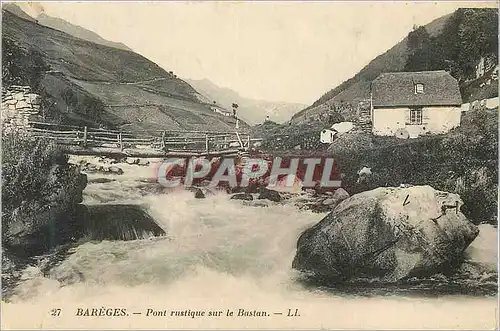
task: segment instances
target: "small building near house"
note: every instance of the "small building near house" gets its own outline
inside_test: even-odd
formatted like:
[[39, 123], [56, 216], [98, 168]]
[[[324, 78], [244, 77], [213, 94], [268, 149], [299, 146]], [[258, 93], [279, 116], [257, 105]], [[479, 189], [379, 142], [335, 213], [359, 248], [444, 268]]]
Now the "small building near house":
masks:
[[320, 136], [320, 142], [323, 143], [332, 143], [334, 140], [337, 133], [337, 131], [333, 130], [325, 129], [321, 131]]
[[461, 107], [462, 101], [458, 81], [447, 72], [443, 70], [439, 71], [413, 72], [381, 73], [371, 84], [371, 109], [372, 131], [374, 135], [395, 135], [400, 134], [413, 138], [425, 133], [442, 134], [460, 125], [461, 117]]
[[213, 112], [218, 113], [224, 116], [232, 116], [232, 114], [224, 109], [217, 106], [211, 106], [210, 108]]
[[339, 134], [341, 134], [346, 133], [350, 131], [354, 128], [354, 124], [351, 122], [339, 122], [341, 123], [336, 123], [331, 126], [331, 130], [335, 131]]

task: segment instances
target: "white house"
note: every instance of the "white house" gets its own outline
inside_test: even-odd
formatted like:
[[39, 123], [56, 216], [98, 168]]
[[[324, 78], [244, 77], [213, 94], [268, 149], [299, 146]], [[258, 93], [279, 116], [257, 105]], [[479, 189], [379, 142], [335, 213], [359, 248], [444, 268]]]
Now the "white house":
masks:
[[460, 125], [461, 117], [461, 107], [462, 101], [458, 81], [445, 71], [428, 71], [424, 72], [412, 72], [382, 73], [371, 83], [371, 110], [372, 132], [376, 135], [393, 135], [414, 138], [426, 133], [438, 134], [447, 132]]

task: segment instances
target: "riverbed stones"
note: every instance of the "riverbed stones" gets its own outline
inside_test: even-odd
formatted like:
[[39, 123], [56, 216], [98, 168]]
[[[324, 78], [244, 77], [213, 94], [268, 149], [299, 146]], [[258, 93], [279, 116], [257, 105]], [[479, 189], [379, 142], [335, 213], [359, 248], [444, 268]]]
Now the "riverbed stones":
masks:
[[429, 186], [416, 186], [407, 188], [399, 188], [383, 187], [357, 194], [341, 202], [320, 222], [302, 233], [298, 241], [293, 267], [311, 276], [331, 283], [356, 278], [371, 278], [389, 282], [394, 282], [408, 277], [433, 274], [443, 268], [448, 268], [461, 258], [464, 251], [479, 233], [478, 228], [461, 213], [460, 208], [463, 203], [458, 195], [446, 192], [438, 191]]

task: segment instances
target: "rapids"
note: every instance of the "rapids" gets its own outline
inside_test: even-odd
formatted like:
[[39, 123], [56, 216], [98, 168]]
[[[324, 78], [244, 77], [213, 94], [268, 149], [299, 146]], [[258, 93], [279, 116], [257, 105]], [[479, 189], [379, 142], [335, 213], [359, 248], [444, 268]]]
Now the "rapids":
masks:
[[[37, 265], [26, 268], [13, 296], [8, 303], [2, 302], [2, 328], [173, 328], [360, 328], [445, 328], [490, 329], [496, 326], [497, 298], [494, 294], [471, 295], [463, 290], [429, 296], [436, 283], [429, 282], [430, 291], [416, 292], [411, 289], [379, 289], [375, 292], [358, 288], [355, 292], [319, 288], [304, 284], [291, 268], [298, 236], [305, 229], [321, 220], [324, 215], [298, 210], [292, 203], [255, 207], [244, 205], [242, 201], [230, 200], [226, 193], [218, 193], [203, 199], [195, 199], [192, 192], [183, 190], [167, 191], [155, 185], [155, 163], [146, 168], [135, 165], [118, 164], [126, 172], [122, 175], [89, 175], [89, 179], [103, 177], [116, 180], [99, 183], [91, 180], [84, 192], [84, 204], [141, 204], [165, 232], [166, 236], [130, 241], [83, 241], [70, 250], [70, 254], [44, 274]], [[496, 269], [497, 230], [490, 225], [481, 226], [481, 234], [468, 251], [469, 258], [484, 264], [494, 273]], [[130, 315], [123, 317], [95, 317], [75, 316], [78, 308], [124, 308]], [[208, 311], [205, 316], [171, 317], [168, 311]], [[269, 312], [267, 317], [237, 317], [238, 309]], [[154, 311], [167, 311], [166, 315], [146, 316], [147, 309]], [[286, 317], [288, 309], [300, 311], [300, 316]], [[61, 316], [50, 316], [52, 308], [61, 308]], [[209, 311], [223, 311], [222, 316], [215, 314], [208, 316]], [[233, 317], [226, 316], [227, 309], [236, 311]]]

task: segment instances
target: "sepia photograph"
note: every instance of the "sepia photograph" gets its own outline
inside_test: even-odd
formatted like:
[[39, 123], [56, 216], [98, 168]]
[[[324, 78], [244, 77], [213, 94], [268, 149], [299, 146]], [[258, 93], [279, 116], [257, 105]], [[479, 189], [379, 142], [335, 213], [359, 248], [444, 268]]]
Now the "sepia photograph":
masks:
[[5, 330], [149, 330], [348, 330], [499, 330], [498, 152], [499, 89], [498, 84], [498, 1], [268, 1], [1, 1], [1, 207], [2, 261], [1, 328]]

